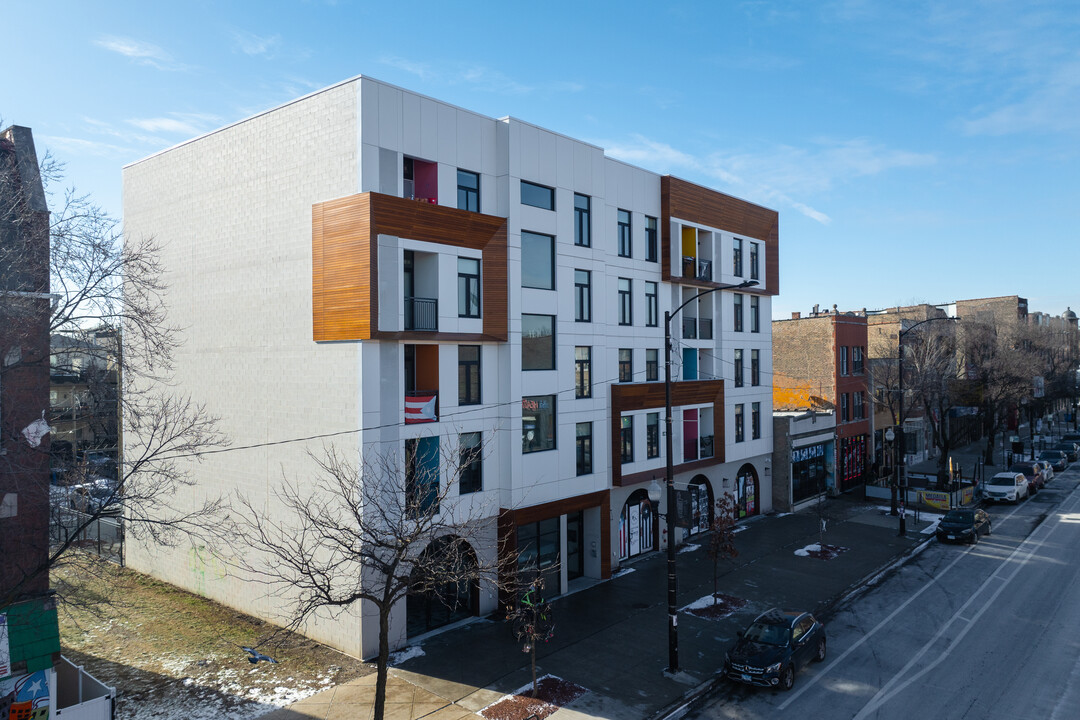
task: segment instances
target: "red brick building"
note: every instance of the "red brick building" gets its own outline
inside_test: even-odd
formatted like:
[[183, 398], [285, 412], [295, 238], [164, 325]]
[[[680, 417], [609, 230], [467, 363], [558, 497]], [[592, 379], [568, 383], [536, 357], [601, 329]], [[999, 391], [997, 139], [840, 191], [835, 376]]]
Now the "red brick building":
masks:
[[845, 492], [863, 483], [868, 463], [868, 441], [872, 408], [868, 385], [867, 346], [867, 317], [863, 314], [820, 311], [816, 308], [807, 318], [796, 312], [790, 320], [773, 321], [773, 401], [775, 411], [791, 410], [830, 409], [836, 412], [836, 453], [833, 492]]

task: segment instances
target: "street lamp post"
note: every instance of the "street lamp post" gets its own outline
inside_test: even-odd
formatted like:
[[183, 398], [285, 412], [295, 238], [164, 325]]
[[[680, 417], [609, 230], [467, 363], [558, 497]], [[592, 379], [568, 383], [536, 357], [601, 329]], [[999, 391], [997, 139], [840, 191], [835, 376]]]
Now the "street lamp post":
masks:
[[893, 487], [897, 486], [900, 494], [899, 517], [899, 536], [906, 536], [906, 510], [905, 506], [907, 497], [906, 468], [906, 453], [904, 425], [905, 421], [904, 392], [904, 373], [903, 369], [904, 353], [903, 339], [906, 334], [923, 324], [938, 320], [957, 320], [953, 317], [944, 316], [925, 319], [903, 330], [903, 319], [900, 320], [901, 329], [898, 333], [898, 371], [899, 405], [898, 451], [899, 457], [894, 469], [896, 476]]
[[673, 473], [672, 406], [671, 394], [672, 390], [671, 369], [671, 318], [691, 302], [703, 296], [721, 290], [746, 288], [758, 285], [757, 281], [750, 280], [738, 284], [717, 286], [698, 293], [681, 304], [672, 311], [665, 311], [664, 320], [665, 372], [665, 393], [666, 465], [665, 476], [667, 507], [666, 521], [667, 533], [667, 560], [669, 661], [668, 672], [675, 673], [679, 670], [677, 618], [677, 583], [676, 554], [674, 537], [676, 526], [676, 503]]

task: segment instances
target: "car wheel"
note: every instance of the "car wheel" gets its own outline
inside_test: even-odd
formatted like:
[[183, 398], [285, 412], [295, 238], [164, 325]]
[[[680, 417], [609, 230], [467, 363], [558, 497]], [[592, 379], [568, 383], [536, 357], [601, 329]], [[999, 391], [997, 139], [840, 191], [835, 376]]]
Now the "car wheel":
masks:
[[991, 536], [992, 530], [991, 523], [988, 521], [986, 524], [986, 530], [985, 534], [989, 536], [990, 534]]
[[825, 638], [821, 638], [819, 641], [816, 653], [814, 659], [815, 662], [823, 662], [826, 658], [827, 647]]
[[789, 691], [793, 688], [794, 674], [793, 667], [789, 665], [782, 670], [779, 677], [779, 687], [784, 691]]
[[972, 545], [977, 545], [979, 541], [979, 533], [977, 529], [976, 528], [973, 532], [973, 538], [971, 542]]

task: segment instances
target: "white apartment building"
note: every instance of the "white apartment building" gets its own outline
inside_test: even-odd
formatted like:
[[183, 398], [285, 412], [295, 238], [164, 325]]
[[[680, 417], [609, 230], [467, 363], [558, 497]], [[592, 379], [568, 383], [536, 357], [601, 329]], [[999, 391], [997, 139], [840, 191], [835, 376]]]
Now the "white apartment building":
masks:
[[[673, 454], [676, 487], [688, 492], [696, 519], [675, 540], [707, 528], [713, 498], [723, 491], [736, 495], [741, 516], [771, 511], [771, 298], [778, 293], [778, 214], [760, 206], [609, 158], [603, 149], [512, 118], [490, 118], [365, 77], [356, 77], [154, 155], [124, 168], [125, 232], [154, 235], [162, 245], [172, 323], [184, 328], [184, 344], [176, 353], [177, 385], [216, 415], [237, 449], [192, 461], [197, 493], [241, 494], [273, 515], [272, 487], [282, 478], [313, 473], [308, 451], [319, 451], [324, 440], [280, 444], [284, 440], [332, 434], [336, 447], [357, 457], [380, 448], [415, 451], [418, 457], [437, 458], [448, 447], [481, 443], [484, 459], [465, 475], [459, 489], [491, 512], [492, 536], [478, 556], [494, 555], [497, 532], [548, 577], [547, 595], [564, 592], [578, 582], [606, 579], [619, 565], [665, 545], [658, 514], [646, 497], [650, 483], [664, 480], [664, 313], [703, 291], [754, 279], [757, 287], [713, 292], [692, 301], [672, 320]], [[129, 544], [129, 565], [257, 616], [280, 621], [276, 601], [259, 585], [226, 572], [198, 548], [175, 549]], [[311, 626], [310, 635], [356, 656], [371, 657], [377, 648], [375, 617], [361, 611]], [[455, 618], [418, 603], [394, 613], [394, 646]], [[484, 596], [470, 601], [468, 613], [490, 613], [497, 598]]]

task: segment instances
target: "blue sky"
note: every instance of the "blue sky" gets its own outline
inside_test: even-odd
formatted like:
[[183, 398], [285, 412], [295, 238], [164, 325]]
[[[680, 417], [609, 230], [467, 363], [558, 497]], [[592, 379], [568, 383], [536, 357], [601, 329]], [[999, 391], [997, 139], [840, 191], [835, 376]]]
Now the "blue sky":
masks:
[[32, 126], [38, 144], [66, 163], [68, 181], [121, 215], [121, 166], [176, 143], [356, 75], [367, 75], [492, 116], [510, 115], [604, 147], [610, 155], [661, 173], [670, 173], [776, 209], [781, 217], [781, 293], [772, 306], [775, 319], [819, 304], [847, 309], [1014, 294], [1029, 298], [1031, 309], [1058, 314], [1068, 306], [1080, 309], [1074, 278], [1080, 266], [1080, 171], [1080, 7], [1075, 0], [1007, 2], [617, 2], [473, 3], [259, 2], [61, 2], [14, 0], [4, 10], [6, 71], [0, 84], [0, 122]]

